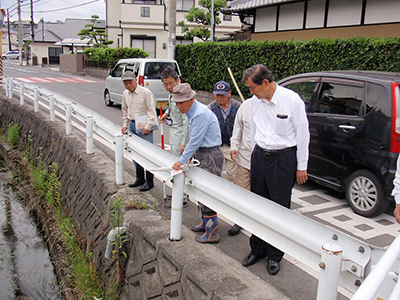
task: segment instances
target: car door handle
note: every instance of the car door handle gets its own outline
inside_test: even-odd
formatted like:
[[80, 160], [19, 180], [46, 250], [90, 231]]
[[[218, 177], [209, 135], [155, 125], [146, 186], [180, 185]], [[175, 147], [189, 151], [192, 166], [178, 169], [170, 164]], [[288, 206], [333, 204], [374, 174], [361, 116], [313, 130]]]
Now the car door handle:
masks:
[[340, 128], [344, 130], [352, 130], [356, 129], [356, 126], [350, 125], [339, 125], [339, 129]]

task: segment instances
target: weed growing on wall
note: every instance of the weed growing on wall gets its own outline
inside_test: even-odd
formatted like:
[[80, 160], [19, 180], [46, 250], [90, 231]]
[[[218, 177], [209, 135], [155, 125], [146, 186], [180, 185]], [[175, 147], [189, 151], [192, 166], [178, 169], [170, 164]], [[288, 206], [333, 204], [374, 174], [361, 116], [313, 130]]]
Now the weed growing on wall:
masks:
[[7, 134], [7, 138], [9, 145], [15, 149], [17, 148], [19, 143], [20, 137], [19, 135], [18, 124], [14, 124], [14, 125], [10, 127]]

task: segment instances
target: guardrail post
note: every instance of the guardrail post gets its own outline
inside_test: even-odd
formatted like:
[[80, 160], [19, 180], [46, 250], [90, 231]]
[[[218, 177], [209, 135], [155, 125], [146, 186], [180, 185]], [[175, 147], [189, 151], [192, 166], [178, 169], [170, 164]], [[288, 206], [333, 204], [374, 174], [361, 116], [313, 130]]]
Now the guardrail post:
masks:
[[9, 88], [8, 96], [10, 99], [13, 98], [13, 82], [12, 77], [9, 81], [8, 90]]
[[9, 91], [8, 88], [9, 84], [9, 80], [6, 76], [4, 84], [4, 88], [6, 96], [7, 98], [8, 96]]
[[321, 269], [319, 275], [319, 279], [317, 296], [317, 300], [336, 300], [338, 288], [339, 278], [341, 270], [342, 252], [342, 248], [338, 245], [327, 243], [322, 246], [322, 259], [319, 265]]
[[38, 112], [39, 111], [39, 107], [38, 98], [39, 91], [38, 87], [35, 87], [34, 90], [34, 112]]
[[172, 197], [171, 206], [171, 219], [170, 240], [173, 241], [178, 241], [182, 239], [182, 223], [183, 207], [184, 185], [184, 173], [182, 172], [174, 176], [173, 179]]
[[55, 110], [54, 106], [55, 98], [53, 95], [49, 95], [49, 103], [50, 117], [50, 121], [53, 122], [55, 121]]
[[24, 105], [24, 92], [25, 88], [23, 83], [21, 83], [20, 86], [20, 105]]
[[123, 158], [124, 160], [123, 151], [123, 146], [124, 148], [123, 140], [123, 136], [122, 134], [118, 134], [115, 138], [115, 158], [116, 178], [116, 185], [120, 185], [124, 184], [124, 171]]
[[66, 103], [66, 134], [69, 135], [71, 134], [72, 130], [71, 121], [72, 109], [72, 105], [69, 101], [69, 103]]
[[93, 154], [93, 116], [89, 115], [86, 118], [86, 153], [89, 154]]

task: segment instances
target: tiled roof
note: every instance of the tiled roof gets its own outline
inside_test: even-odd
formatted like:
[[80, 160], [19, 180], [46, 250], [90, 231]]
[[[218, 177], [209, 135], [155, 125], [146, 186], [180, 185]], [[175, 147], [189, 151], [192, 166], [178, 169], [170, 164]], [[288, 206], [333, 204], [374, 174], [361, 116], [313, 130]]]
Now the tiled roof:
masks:
[[226, 12], [237, 12], [249, 10], [261, 7], [265, 7], [270, 6], [287, 3], [294, 2], [301, 2], [303, 1], [295, 0], [236, 0], [228, 2], [228, 7], [224, 8], [223, 11]]

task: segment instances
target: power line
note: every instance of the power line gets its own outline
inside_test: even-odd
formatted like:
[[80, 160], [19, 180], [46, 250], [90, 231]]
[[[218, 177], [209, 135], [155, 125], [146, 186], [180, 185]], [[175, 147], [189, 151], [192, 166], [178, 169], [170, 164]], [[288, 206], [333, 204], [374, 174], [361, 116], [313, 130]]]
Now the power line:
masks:
[[68, 7], [60, 8], [61, 9], [56, 9], [44, 11], [35, 11], [35, 13], [43, 13], [59, 11], [73, 8], [79, 7], [90, 4], [96, 2], [100, 1], [98, 0], [94, 0], [92, 1], [91, 1], [77, 5], [72, 6]]

